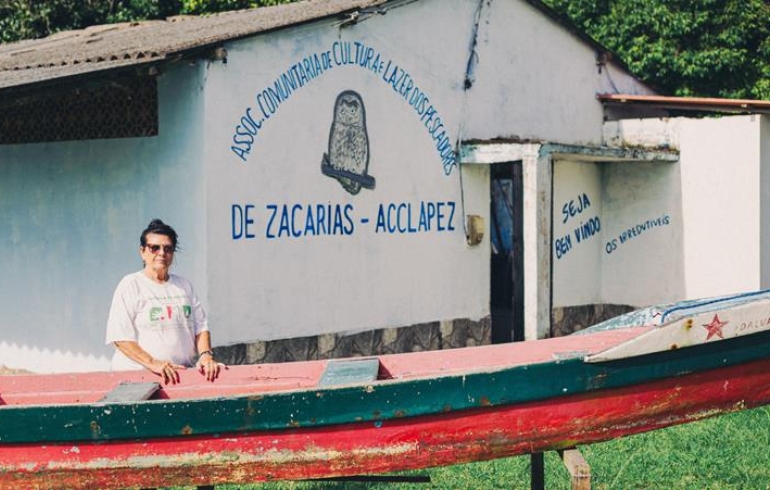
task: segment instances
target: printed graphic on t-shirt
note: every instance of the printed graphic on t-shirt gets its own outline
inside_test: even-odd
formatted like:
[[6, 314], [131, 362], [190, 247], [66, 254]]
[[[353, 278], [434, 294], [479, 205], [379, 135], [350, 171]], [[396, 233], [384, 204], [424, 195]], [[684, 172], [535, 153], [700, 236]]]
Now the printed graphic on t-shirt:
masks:
[[164, 307], [151, 307], [149, 311], [150, 321], [152, 323], [164, 321], [172, 321], [178, 319], [181, 314], [186, 319], [190, 318], [192, 310], [190, 305], [167, 305]]

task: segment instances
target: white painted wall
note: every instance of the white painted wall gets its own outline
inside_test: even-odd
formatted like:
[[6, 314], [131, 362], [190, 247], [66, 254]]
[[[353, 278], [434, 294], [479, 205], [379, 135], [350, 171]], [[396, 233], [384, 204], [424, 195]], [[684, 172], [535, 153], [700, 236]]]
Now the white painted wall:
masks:
[[575, 144], [599, 144], [602, 138], [601, 127], [603, 119], [602, 105], [594, 98], [597, 93], [623, 93], [650, 94], [651, 90], [613, 64], [599, 68], [595, 50], [559, 24], [525, 1], [497, 1], [493, 2], [470, 2], [483, 4], [476, 51], [478, 63], [475, 69], [472, 86], [466, 104], [466, 116], [462, 133], [464, 139], [489, 139], [500, 138], [521, 141], [533, 140]]
[[[477, 247], [467, 246], [463, 226], [465, 214], [489, 215], [488, 168], [464, 168], [461, 185], [458, 169], [446, 164], [433, 137], [445, 130], [453, 147], [458, 136], [461, 82], [475, 2], [459, 1], [448, 2], [424, 1], [344, 29], [330, 22], [288, 30], [228, 45], [228, 63], [212, 65], [207, 84], [207, 163], [208, 269], [210, 308], [217, 343], [269, 340], [338, 332], [350, 332], [464, 317], [479, 319], [489, 313], [489, 238]], [[329, 140], [337, 95], [352, 89], [363, 99], [370, 156], [368, 174], [376, 179], [376, 186], [351, 195], [338, 181], [321, 173], [322, 157], [329, 152]], [[298, 62], [317, 60], [323, 68], [276, 107], [266, 102], [265, 93]], [[305, 232], [309, 212], [319, 208], [347, 213], [343, 233]], [[233, 142], [251, 139], [236, 134], [248, 113], [260, 127], [252, 145]], [[345, 48], [355, 54], [357, 44], [372, 56], [365, 66], [341, 63]], [[422, 206], [440, 206], [442, 219], [430, 218], [428, 228], [419, 226]], [[281, 231], [282, 210], [295, 217], [298, 237]], [[241, 214], [248, 206], [251, 223], [243, 233]], [[393, 73], [405, 83], [388, 81]], [[249, 151], [240, 157], [231, 147]], [[393, 220], [401, 214], [401, 231]], [[233, 225], [233, 208], [239, 221]], [[412, 232], [405, 231], [411, 218]]]
[[601, 303], [601, 282], [602, 259], [604, 246], [602, 228], [604, 217], [603, 209], [602, 164], [582, 162], [558, 160], [553, 163], [554, 168], [553, 219], [553, 290], [555, 306], [579, 305]]
[[685, 293], [683, 276], [682, 209], [680, 190], [680, 169], [678, 164], [666, 163], [645, 163], [636, 162], [605, 164], [603, 168], [604, 203], [601, 295], [604, 303], [643, 306], [681, 299]]
[[760, 247], [760, 280], [759, 289], [765, 289], [770, 288], [770, 121], [766, 116], [758, 117], [760, 129], [760, 235], [759, 239]]
[[206, 259], [201, 246], [205, 228], [203, 222], [203, 186], [201, 158], [201, 91], [198, 68], [185, 66], [159, 76], [160, 136], [153, 138], [77, 141], [57, 143], [0, 146], [0, 306], [0, 365], [45, 372], [108, 369], [112, 348], [104, 345], [105, 327], [113, 290], [123, 275], [142, 268], [138, 251], [140, 233], [153, 217], [164, 219], [178, 230], [183, 251], [177, 255], [176, 271], [189, 277], [205, 295], [205, 279], [201, 265]]
[[575, 161], [556, 161], [554, 165], [553, 260], [553, 307], [608, 303], [640, 306], [674, 300], [684, 295], [684, 281], [679, 166], [668, 163], [613, 162], [594, 163]]
[[757, 115], [696, 119], [680, 118], [619, 121], [604, 125], [608, 144], [655, 147], [667, 146], [680, 152], [680, 167], [682, 214], [681, 222], [683, 255], [682, 263], [683, 292], [674, 299], [707, 297], [770, 287], [770, 214], [770, 173], [770, 126], [766, 117]]
[[691, 120], [682, 125], [681, 134], [682, 187], [685, 257], [684, 264], [688, 297], [703, 297], [763, 288], [761, 260], [770, 244], [768, 237], [759, 235], [769, 227], [766, 222], [762, 223], [763, 210], [767, 204], [767, 173], [761, 171], [761, 130], [766, 124], [760, 124], [760, 118], [755, 116], [742, 116], [713, 119]]

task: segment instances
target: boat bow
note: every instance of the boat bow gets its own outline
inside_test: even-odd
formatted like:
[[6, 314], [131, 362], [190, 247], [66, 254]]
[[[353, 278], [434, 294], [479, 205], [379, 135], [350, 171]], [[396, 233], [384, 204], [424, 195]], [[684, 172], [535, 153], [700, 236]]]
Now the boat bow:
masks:
[[[634, 338], [625, 341], [604, 351], [586, 356], [585, 361], [591, 363], [598, 363], [634, 357], [728, 340], [770, 330], [770, 292], [766, 291], [755, 292], [721, 297], [698, 301], [689, 301], [663, 307], [653, 307], [644, 310], [646, 314], [632, 313], [637, 318], [644, 318], [654, 325], [652, 329]], [[593, 331], [612, 328], [615, 323], [622, 322], [622, 317], [589, 329]]]

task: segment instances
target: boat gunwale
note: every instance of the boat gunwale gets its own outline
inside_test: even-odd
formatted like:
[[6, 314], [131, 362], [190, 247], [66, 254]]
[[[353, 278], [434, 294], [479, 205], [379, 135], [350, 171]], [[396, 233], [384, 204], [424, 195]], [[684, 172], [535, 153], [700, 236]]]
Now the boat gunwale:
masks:
[[[686, 359], [670, 351], [594, 364], [586, 363], [579, 357], [505, 368], [491, 372], [464, 373], [429, 379], [388, 380], [386, 385], [367, 383], [264, 395], [186, 400], [150, 400], [138, 403], [26, 407], [9, 407], [0, 412], [0, 421], [18, 420], [0, 424], [0, 444], [9, 443], [150, 438], [318, 427], [356, 422], [380, 421], [550, 399], [608, 388], [627, 386], [748, 362], [770, 356], [770, 332], [766, 332], [690, 347]], [[208, 421], [206, 425], [193, 427], [183, 421]], [[146, 419], [137, 418], [142, 409], [151, 409]], [[70, 423], [51, 421], [69, 416]], [[227, 414], [226, 424], [215, 416]], [[19, 425], [27, 430], [8, 429]], [[438, 400], [437, 393], [445, 396]]]
[[[30, 408], [56, 406], [98, 406], [160, 402], [187, 402], [201, 400], [244, 399], [282, 394], [288, 395], [364, 386], [368, 384], [384, 385], [480, 374], [487, 375], [503, 372], [512, 368], [562, 361], [601, 352], [649, 332], [652, 327], [628, 327], [620, 336], [618, 330], [597, 332], [593, 337], [605, 341], [590, 348], [576, 349], [566, 349], [556, 344], [545, 350], [543, 356], [536, 359], [528, 358], [482, 365], [443, 366], [423, 371], [403, 371], [392, 375], [393, 363], [402, 363], [406, 359], [422, 356], [448, 357], [461, 353], [476, 353], [480, 350], [525, 350], [534, 345], [566, 343], [568, 337], [552, 338], [512, 343], [480, 346], [446, 350], [404, 353], [311, 361], [302, 361], [301, 364], [327, 364], [332, 362], [376, 359], [380, 361], [380, 369], [385, 371], [386, 376], [372, 381], [343, 383], [319, 387], [317, 382], [320, 377], [307, 376], [306, 380], [316, 380], [315, 384], [298, 387], [249, 392], [245, 390], [235, 394], [221, 396], [155, 397], [149, 399], [121, 402], [81, 401], [58, 403], [20, 403], [2, 404], [3, 391], [0, 391], [0, 411], [16, 408]], [[183, 391], [197, 392], [223, 386], [224, 378], [212, 383], [201, 383], [193, 385], [161, 385], [160, 393], [176, 393]], [[55, 378], [59, 376], [76, 377], [84, 373], [65, 373], [58, 375], [25, 374], [4, 376], [0, 380], [13, 378], [17, 379], [47, 377]], [[268, 366], [279, 369], [287, 363], [239, 366], [235, 369], [262, 368]], [[121, 382], [131, 380], [119, 378], [119, 372], [88, 373], [89, 375], [107, 375]], [[87, 394], [94, 391], [83, 388], [76, 390], [62, 390], [55, 393]], [[223, 388], [232, 389], [247, 388], [247, 384], [225, 384]], [[141, 377], [142, 382], [159, 378]], [[133, 370], [132, 375], [139, 373]]]

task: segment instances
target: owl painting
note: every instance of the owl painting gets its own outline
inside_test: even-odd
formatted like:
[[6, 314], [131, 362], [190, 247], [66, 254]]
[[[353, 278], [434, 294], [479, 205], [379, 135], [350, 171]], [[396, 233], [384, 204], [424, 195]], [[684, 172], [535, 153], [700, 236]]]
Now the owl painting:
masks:
[[363, 188], [371, 189], [375, 188], [375, 179], [367, 174], [369, 161], [369, 144], [366, 126], [365, 110], [363, 100], [357, 92], [350, 90], [345, 90], [338, 95], [335, 102], [333, 119], [330, 130], [328, 152], [323, 155], [321, 169], [323, 174], [337, 179], [346, 191], [355, 195]]

